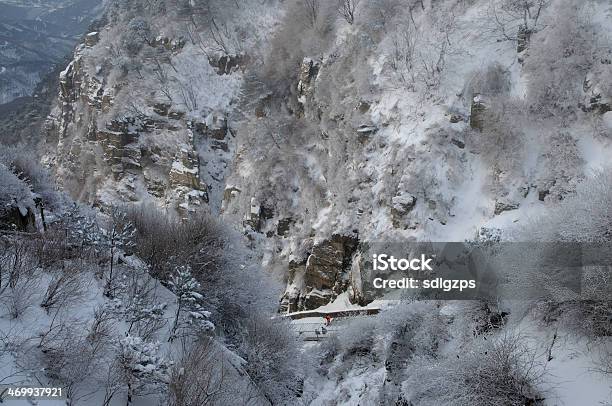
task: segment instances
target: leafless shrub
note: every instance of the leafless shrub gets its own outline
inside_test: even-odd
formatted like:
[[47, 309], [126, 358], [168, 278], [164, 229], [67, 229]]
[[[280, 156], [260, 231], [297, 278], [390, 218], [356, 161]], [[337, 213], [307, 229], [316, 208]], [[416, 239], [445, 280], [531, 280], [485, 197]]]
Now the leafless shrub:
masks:
[[153, 71], [155, 78], [159, 85], [159, 90], [166, 99], [170, 102], [174, 101], [173, 100], [171, 89], [171, 84], [169, 76], [163, 64], [159, 62], [157, 58], [154, 59], [156, 66]]
[[104, 406], [109, 406], [115, 396], [121, 392], [123, 385], [120, 365], [117, 359], [114, 359], [106, 365], [105, 373], [104, 386], [104, 398], [102, 404]]
[[394, 34], [390, 36], [392, 43], [392, 53], [390, 57], [390, 66], [399, 77], [400, 83], [411, 91], [420, 91], [424, 97], [429, 97], [435, 94], [438, 88], [449, 57], [459, 52], [457, 46], [451, 40], [457, 27], [456, 16], [449, 10], [433, 12], [429, 22], [416, 24], [413, 20], [403, 21], [396, 23], [394, 29]]
[[88, 330], [87, 339], [91, 342], [95, 342], [110, 338], [113, 331], [113, 325], [115, 321], [115, 317], [108, 307], [104, 306], [100, 306], [94, 310], [93, 318]]
[[294, 403], [289, 400], [297, 398], [300, 382], [303, 378], [295, 358], [297, 354], [293, 350], [296, 343], [295, 334], [289, 325], [278, 320], [271, 320], [267, 317], [253, 314], [245, 323], [241, 345], [238, 352], [248, 361], [244, 368], [251, 380], [259, 389], [263, 397], [272, 404], [283, 403]]
[[63, 228], [60, 219], [60, 221], [50, 227], [45, 234], [33, 242], [35, 247], [33, 251], [40, 260], [41, 265], [46, 268], [57, 267], [61, 267], [66, 259], [72, 258], [74, 254], [86, 256], [87, 252], [85, 249], [81, 251], [71, 250], [67, 236], [67, 230]]
[[160, 212], [157, 208], [150, 206], [143, 206], [139, 208], [132, 209], [127, 213], [137, 229], [135, 249], [139, 256], [151, 266], [153, 275], [165, 277], [177, 266], [184, 264], [190, 264], [194, 271], [205, 268], [212, 274], [223, 267], [224, 259], [222, 248], [228, 242], [222, 227], [204, 214], [193, 216], [182, 222], [178, 218]]
[[356, 10], [359, 4], [360, 0], [338, 0], [338, 11], [341, 16], [350, 24], [354, 24]]
[[595, 369], [599, 372], [608, 375], [612, 375], [612, 349], [608, 346], [603, 346], [599, 350], [599, 354], [596, 354], [595, 365]]
[[28, 240], [24, 238], [16, 238], [9, 243], [0, 257], [0, 302], [5, 308], [11, 318], [15, 319], [21, 316], [27, 309], [33, 305], [35, 299], [34, 295], [39, 284], [38, 269], [38, 263], [35, 257], [30, 254], [32, 246]]
[[486, 15], [486, 19], [483, 23], [483, 33], [502, 40], [516, 41], [521, 27], [527, 35], [531, 35], [541, 29], [540, 19], [543, 10], [550, 2], [550, 0], [490, 0]]
[[303, 4], [303, 7], [306, 18], [309, 22], [312, 27], [316, 25], [320, 10], [320, 4], [319, 0], [301, 0]]
[[14, 286], [9, 288], [9, 290], [2, 296], [4, 304], [7, 309], [9, 316], [13, 319], [17, 319], [27, 311], [34, 303], [33, 295], [36, 291], [39, 285], [37, 280], [32, 278], [21, 278], [19, 282]]
[[0, 296], [6, 288], [15, 288], [22, 278], [32, 278], [38, 266], [38, 262], [31, 254], [31, 246], [30, 241], [26, 238], [15, 238], [8, 241], [0, 254]]
[[84, 282], [81, 277], [79, 270], [72, 268], [67, 268], [57, 272], [50, 281], [40, 306], [44, 308], [47, 312], [51, 309], [70, 304], [76, 304], [85, 292]]
[[407, 24], [403, 29], [397, 31], [393, 38], [393, 53], [391, 63], [392, 68], [399, 73], [402, 83], [411, 91], [415, 91], [416, 75], [415, 65], [416, 61], [417, 43], [417, 34], [414, 25]]
[[226, 381], [227, 367], [232, 368], [223, 352], [213, 339], [205, 338], [192, 344], [183, 341], [180, 357], [171, 369], [168, 396], [169, 394], [168, 405], [173, 406], [205, 405], [217, 404], [230, 393], [235, 392], [236, 387], [231, 389]]
[[538, 363], [536, 355], [523, 342], [522, 337], [508, 334], [498, 339], [480, 340], [470, 348], [458, 355], [458, 358], [451, 357], [441, 362], [432, 363], [430, 358], [424, 358], [415, 362], [411, 368], [415, 372], [404, 387], [412, 389], [406, 394], [408, 400], [418, 403], [433, 404], [458, 404], [519, 406], [541, 402], [544, 396], [537, 389], [544, 376], [544, 367]]
[[44, 356], [46, 365], [45, 372], [50, 379], [66, 388], [66, 392], [71, 404], [83, 396], [87, 396], [89, 392], [83, 393], [87, 385], [82, 385], [97, 374], [99, 365], [109, 344], [105, 337], [98, 335], [94, 340], [84, 337], [73, 327], [63, 329], [61, 335], [49, 346], [44, 348]]
[[198, 96], [197, 91], [194, 86], [197, 84], [190, 82], [179, 82], [179, 88], [181, 93], [181, 97], [184, 104], [189, 111], [193, 111], [197, 110], [198, 106]]
[[228, 2], [220, 2], [216, 4], [212, 1], [204, 1], [197, 3], [193, 2], [188, 6], [189, 11], [184, 14], [188, 35], [192, 43], [198, 47], [206, 57], [210, 59], [214, 54], [219, 54], [228, 55], [239, 54], [243, 52], [243, 32], [231, 21], [232, 13], [232, 6], [238, 9], [243, 5], [238, 2], [226, 3]]
[[214, 43], [213, 49], [218, 52], [222, 52], [223, 54], [228, 55], [242, 51], [242, 47], [239, 42], [234, 37], [232, 32], [226, 23], [217, 21], [214, 17], [211, 16], [210, 21], [209, 30], [213, 45]]

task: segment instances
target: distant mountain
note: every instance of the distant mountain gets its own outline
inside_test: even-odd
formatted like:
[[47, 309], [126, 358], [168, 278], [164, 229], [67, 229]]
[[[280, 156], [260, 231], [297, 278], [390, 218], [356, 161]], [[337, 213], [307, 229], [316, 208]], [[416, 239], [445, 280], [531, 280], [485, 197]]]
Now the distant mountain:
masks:
[[0, 104], [7, 103], [17, 98], [31, 95], [39, 81], [65, 56], [70, 52], [76, 41], [101, 11], [102, 0], [48, 0], [44, 1], [14, 0], [0, 0], [0, 71]]

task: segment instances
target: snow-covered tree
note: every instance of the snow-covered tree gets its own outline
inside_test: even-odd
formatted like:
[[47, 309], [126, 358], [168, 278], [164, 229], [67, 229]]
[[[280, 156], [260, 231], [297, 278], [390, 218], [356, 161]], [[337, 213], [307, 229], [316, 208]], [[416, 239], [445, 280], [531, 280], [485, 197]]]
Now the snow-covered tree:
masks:
[[136, 234], [136, 230], [133, 223], [129, 221], [125, 213], [115, 208], [112, 208], [110, 222], [108, 228], [102, 230], [102, 234], [104, 235], [106, 244], [110, 252], [110, 270], [105, 293], [111, 298], [113, 295], [113, 269], [115, 254], [117, 249], [126, 249], [134, 246], [133, 240]]
[[130, 332], [135, 325], [142, 322], [147, 324], [157, 322], [163, 320], [164, 314], [167, 304], [165, 303], [152, 303], [140, 295], [136, 294], [126, 306], [124, 310], [124, 313], [126, 321], [129, 325], [128, 332]]
[[80, 246], [81, 248], [88, 247], [95, 247], [101, 245], [103, 236], [94, 215], [84, 212], [81, 207], [75, 203], [62, 213], [58, 222], [61, 227], [65, 231], [66, 243], [70, 245]]
[[180, 266], [175, 269], [175, 272], [168, 283], [171, 289], [176, 294], [176, 311], [170, 339], [173, 339], [181, 322], [194, 326], [197, 330], [204, 331], [209, 331], [214, 329], [214, 324], [207, 320], [210, 316], [210, 312], [203, 309], [200, 303], [203, 297], [198, 291], [200, 288], [200, 283], [193, 277], [190, 266]]
[[159, 355], [159, 343], [151, 343], [143, 341], [140, 337], [127, 334], [126, 337], [120, 340], [119, 345], [120, 350], [118, 360], [127, 388], [127, 403], [130, 404], [137, 393], [145, 388], [154, 389], [169, 381], [168, 371], [171, 363]]

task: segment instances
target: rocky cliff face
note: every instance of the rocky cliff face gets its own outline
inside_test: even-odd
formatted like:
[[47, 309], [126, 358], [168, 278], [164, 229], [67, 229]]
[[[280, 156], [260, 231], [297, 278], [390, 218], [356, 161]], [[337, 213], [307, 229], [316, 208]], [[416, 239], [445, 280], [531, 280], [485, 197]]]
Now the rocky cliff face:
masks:
[[[227, 154], [229, 134], [223, 110], [203, 115], [190, 114], [184, 103], [162, 98], [154, 91], [146, 95], [132, 96], [133, 91], [141, 92], [143, 83], [132, 82], [129, 77], [116, 77], [105, 42], [98, 39], [109, 34], [95, 32], [86, 36], [85, 42], [77, 48], [74, 59], [60, 75], [60, 101], [47, 122], [48, 138], [57, 142], [57, 149], [47, 156], [67, 190], [92, 204], [104, 206], [123, 201], [140, 202], [152, 201], [183, 213], [207, 207], [209, 188], [205, 179], [219, 174], [216, 170]], [[150, 46], [154, 53], [158, 47], [171, 58], [180, 55], [185, 44], [184, 39], [170, 39], [159, 36]], [[200, 149], [205, 149], [210, 153], [209, 162], [201, 162]], [[200, 172], [208, 169], [206, 175]]]
[[[217, 3], [205, 12], [193, 4], [167, 3], [162, 11], [145, 8], [143, 13], [117, 8], [110, 10], [116, 18], [100, 31], [87, 35], [61, 77], [60, 100], [48, 122], [48, 140], [57, 147], [46, 156], [69, 192], [95, 205], [106, 206], [120, 201], [151, 202], [185, 214], [203, 208], [241, 229], [266, 266], [283, 274], [288, 284], [279, 304], [282, 311], [311, 309], [328, 303], [347, 290], [354, 303], [363, 301], [362, 258], [368, 257], [368, 242], [380, 240], [423, 240], [452, 241], [478, 238], [482, 230], [498, 230], [571, 194], [595, 159], [589, 150], [609, 150], [609, 88], [604, 85], [610, 76], [609, 49], [591, 49], [579, 41], [572, 43], [562, 31], [575, 20], [556, 3], [542, 11], [542, 20], [555, 16], [548, 27], [530, 19], [528, 27], [510, 26], [518, 40], [500, 37], [500, 41], [482, 41], [472, 23], [487, 2], [445, 2], [437, 7], [427, 3], [408, 11], [399, 7], [381, 14], [379, 5], [362, 4], [361, 16], [353, 25], [330, 17], [337, 11], [323, 5], [312, 26], [304, 25], [302, 2], [281, 3], [266, 0], [241, 7]], [[557, 68], [558, 77], [547, 77], [548, 65], [568, 63], [577, 69]], [[594, 130], [586, 137], [579, 135], [588, 123]], [[595, 20], [588, 30], [604, 30]], [[554, 92], [556, 103], [546, 102]]]

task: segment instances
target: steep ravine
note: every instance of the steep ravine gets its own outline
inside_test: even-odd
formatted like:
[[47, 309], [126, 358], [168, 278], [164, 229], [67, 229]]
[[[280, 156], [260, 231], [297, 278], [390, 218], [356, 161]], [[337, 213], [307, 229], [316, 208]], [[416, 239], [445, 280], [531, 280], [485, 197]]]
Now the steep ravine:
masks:
[[[585, 62], [579, 47], [567, 59], [577, 67], [565, 91], [567, 107], [548, 115], [533, 112], [539, 99], [538, 75], [546, 75], [546, 66], [539, 64], [543, 50], [563, 53], [564, 45], [544, 44], [567, 16], [555, 17], [548, 28], [527, 35], [514, 27], [517, 39], [484, 41], [473, 17], [484, 10], [488, 2], [448, 2], [438, 7], [431, 2], [410, 10], [419, 32], [405, 31], [399, 14], [374, 15], [364, 6], [361, 17], [353, 25], [339, 19], [323, 31], [306, 27], [298, 36], [290, 15], [275, 11], [280, 2], [270, 1], [237, 8], [223, 15], [224, 39], [214, 35], [216, 29], [185, 19], [181, 8], [135, 16], [111, 7], [112, 22], [98, 32], [89, 33], [60, 77], [60, 97], [47, 122], [47, 138], [58, 146], [45, 157], [65, 189], [83, 201], [102, 208], [121, 202], [152, 203], [184, 215], [204, 209], [240, 229], [268, 268], [284, 276], [288, 286], [280, 302], [281, 311], [312, 309], [328, 303], [347, 290], [353, 302], [362, 303], [367, 281], [362, 271], [369, 241], [417, 239], [443, 241], [472, 239], [527, 217], [574, 193], [575, 185], [585, 177], [584, 163], [590, 160], [576, 145], [582, 127], [592, 126], [596, 142], [609, 149], [609, 89], [603, 84], [610, 73], [609, 50]], [[445, 38], [444, 50], [422, 39], [429, 32]], [[562, 6], [555, 2], [543, 11], [543, 20], [556, 14]], [[525, 146], [535, 139], [545, 147], [531, 156]], [[321, 36], [294, 46], [288, 37]], [[407, 67], [409, 51], [422, 60]], [[412, 50], [410, 35], [422, 43]], [[606, 30], [593, 20], [593, 30]]]

